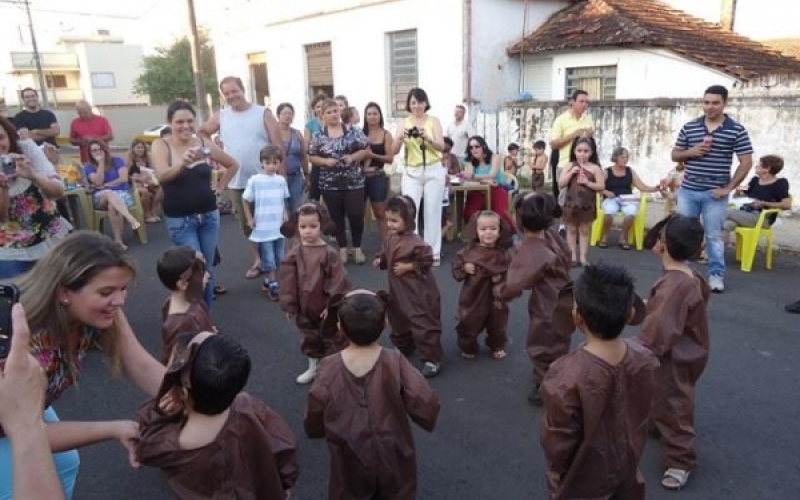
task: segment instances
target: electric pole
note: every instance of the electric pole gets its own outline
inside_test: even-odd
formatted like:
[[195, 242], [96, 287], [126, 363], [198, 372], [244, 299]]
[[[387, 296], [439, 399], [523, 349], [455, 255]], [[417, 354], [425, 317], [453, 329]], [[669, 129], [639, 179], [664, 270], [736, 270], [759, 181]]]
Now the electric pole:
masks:
[[204, 81], [202, 65], [194, 5], [194, 0], [187, 0], [187, 8], [189, 17], [190, 29], [190, 34], [189, 38], [191, 49], [191, 56], [194, 80], [196, 99], [196, 104], [199, 110], [201, 120], [204, 121], [208, 119], [209, 115], [208, 108], [205, 97]]
[[24, 3], [27, 15], [34, 57], [34, 61], [38, 77], [43, 108], [49, 108], [49, 103], [45, 78], [41, 64], [41, 59], [36, 40], [34, 27], [31, 13], [29, 0], [24, 0]]

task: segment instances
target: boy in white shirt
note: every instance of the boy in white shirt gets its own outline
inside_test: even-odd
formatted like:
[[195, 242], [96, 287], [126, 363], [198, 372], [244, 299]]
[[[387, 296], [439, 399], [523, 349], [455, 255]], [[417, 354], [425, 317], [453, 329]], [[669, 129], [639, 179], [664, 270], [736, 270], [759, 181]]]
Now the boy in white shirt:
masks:
[[283, 159], [281, 150], [273, 145], [268, 145], [261, 150], [259, 155], [263, 173], [256, 174], [249, 179], [242, 197], [244, 201], [243, 208], [247, 224], [252, 230], [249, 240], [258, 245], [262, 263], [262, 269], [267, 274], [261, 290], [268, 292], [270, 300], [277, 301], [279, 296], [277, 274], [284, 251], [284, 238], [280, 232], [280, 226], [287, 218], [286, 200], [290, 197], [286, 179], [278, 173]]

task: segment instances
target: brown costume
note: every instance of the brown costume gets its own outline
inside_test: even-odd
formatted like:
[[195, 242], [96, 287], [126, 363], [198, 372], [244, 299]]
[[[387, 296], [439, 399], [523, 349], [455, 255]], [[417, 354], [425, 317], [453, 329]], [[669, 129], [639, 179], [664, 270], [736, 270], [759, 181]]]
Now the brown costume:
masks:
[[552, 364], [541, 386], [541, 394], [544, 404], [541, 428], [541, 444], [545, 454], [548, 469], [546, 475], [551, 500], [579, 499], [584, 500], [643, 500], [645, 496], [645, 484], [638, 471], [638, 464], [646, 443], [648, 423], [655, 386], [655, 374], [658, 364], [652, 353], [636, 342], [626, 340], [627, 351], [620, 364], [613, 366], [582, 348], [563, 357]]
[[665, 468], [674, 468], [691, 471], [696, 467], [694, 416], [694, 392], [695, 386], [707, 363], [710, 345], [707, 312], [710, 289], [704, 277], [695, 272], [693, 277], [679, 270], [666, 271], [654, 285], [647, 303], [648, 314], [638, 335], [639, 340], [655, 354], [661, 365], [657, 373], [657, 386], [652, 417], [653, 426], [660, 435], [662, 454], [662, 463]]
[[211, 321], [208, 309], [204, 302], [197, 300], [191, 301], [190, 306], [185, 313], [169, 314], [170, 299], [167, 299], [162, 309], [162, 327], [161, 329], [163, 345], [162, 350], [161, 363], [166, 365], [168, 363], [179, 334], [186, 333], [214, 332], [216, 329]]
[[[459, 347], [465, 354], [476, 355], [480, 349], [476, 338], [485, 328], [487, 333], [486, 345], [493, 351], [503, 350], [507, 342], [506, 332], [509, 312], [506, 302], [495, 301], [492, 290], [494, 286], [493, 277], [500, 276], [504, 279], [510, 260], [508, 251], [500, 247], [488, 248], [476, 244], [467, 247], [459, 251], [452, 264], [452, 274], [454, 279], [463, 283], [459, 297], [458, 322], [456, 329]], [[468, 274], [464, 269], [465, 263], [473, 263], [476, 267], [476, 274]]]
[[[578, 175], [576, 174], [571, 178], [567, 188], [567, 192], [563, 208], [563, 214], [562, 218], [565, 224], [574, 225], [591, 222], [595, 220], [597, 214], [596, 197], [598, 192], [578, 183]], [[593, 173], [586, 169], [582, 169], [589, 182], [595, 182], [595, 177]], [[578, 165], [573, 163], [569, 168]]]
[[[402, 234], [389, 234], [386, 238], [381, 252], [376, 257], [381, 261], [380, 268], [388, 271], [388, 279], [390, 299], [387, 310], [387, 315], [392, 328], [391, 339], [394, 345], [405, 354], [410, 354], [415, 348], [419, 350], [421, 362], [441, 363], [443, 355], [441, 341], [441, 314], [440, 293], [432, 270], [433, 258], [432, 249], [416, 234], [409, 231]], [[394, 265], [400, 263], [411, 263], [415, 266], [412, 271], [398, 277], [393, 272]]]
[[438, 395], [400, 353], [394, 350], [382, 349], [374, 367], [363, 377], [355, 377], [345, 366], [341, 354], [328, 357], [321, 362], [318, 374], [309, 393], [304, 425], [308, 438], [326, 438], [331, 458], [329, 481], [329, 499], [366, 500], [380, 499], [413, 500], [416, 496], [416, 480], [417, 476], [414, 443], [408, 416], [424, 430], [433, 431], [440, 407]]
[[320, 316], [327, 307], [331, 296], [346, 292], [350, 287], [347, 274], [338, 252], [328, 245], [312, 246], [297, 245], [287, 253], [281, 265], [279, 274], [280, 292], [280, 307], [285, 312], [296, 316], [296, 324], [303, 334], [301, 352], [308, 357], [318, 359], [341, 350], [347, 345], [347, 341], [337, 328], [322, 328]]
[[183, 500], [222, 499], [273, 500], [285, 498], [285, 490], [292, 488], [298, 476], [297, 447], [294, 435], [284, 420], [264, 403], [245, 393], [240, 393], [231, 405], [228, 419], [213, 442], [196, 449], [182, 449], [178, 441], [183, 423], [183, 416], [163, 416], [157, 408], [157, 399], [148, 402], [139, 410], [141, 439], [138, 445], [138, 455], [142, 464], [160, 468], [166, 476], [170, 487], [177, 498]]
[[539, 385], [552, 362], [569, 352], [572, 329], [557, 329], [553, 319], [557, 304], [560, 290], [570, 282], [569, 270], [571, 266], [570, 253], [563, 239], [552, 230], [542, 231], [542, 237], [524, 235], [515, 255], [511, 259], [505, 282], [500, 283], [494, 288], [495, 297], [502, 301], [509, 301], [521, 295], [524, 290], [532, 290], [527, 304], [530, 321], [526, 342], [526, 350], [534, 365], [533, 378], [535, 384]]

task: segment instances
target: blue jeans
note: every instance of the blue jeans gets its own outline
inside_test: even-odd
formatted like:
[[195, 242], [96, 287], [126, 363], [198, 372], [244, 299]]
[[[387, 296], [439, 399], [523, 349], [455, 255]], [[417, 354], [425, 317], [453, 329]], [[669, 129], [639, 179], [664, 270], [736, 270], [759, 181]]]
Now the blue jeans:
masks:
[[210, 308], [212, 304], [215, 278], [214, 258], [218, 240], [220, 225], [220, 217], [218, 209], [207, 213], [181, 217], [165, 217], [165, 223], [171, 240], [174, 245], [187, 246], [201, 252], [205, 259], [210, 278], [204, 292], [204, 300]]
[[704, 191], [696, 191], [683, 188], [678, 191], [677, 200], [677, 209], [679, 214], [690, 217], [701, 217], [704, 226], [708, 263], [707, 272], [708, 276], [715, 276], [724, 277], [725, 272], [724, 245], [722, 237], [722, 232], [728, 201], [727, 196], [716, 200], [712, 196], [712, 190]]
[[262, 263], [262, 268], [265, 273], [268, 273], [272, 271], [278, 271], [284, 255], [285, 238], [280, 238], [278, 239], [266, 242], [257, 242]]
[[299, 172], [295, 174], [290, 174], [286, 176], [290, 196], [288, 200], [290, 212], [294, 212], [302, 204], [303, 200], [304, 187], [305, 183], [302, 174]]
[[36, 262], [37, 261], [26, 261], [4, 260], [0, 260], [0, 279], [9, 279], [17, 277], [30, 271]]
[[[53, 459], [56, 471], [59, 476], [66, 500], [71, 500], [75, 486], [80, 464], [79, 456], [76, 450], [67, 451], [53, 454]], [[0, 439], [0, 500], [11, 500], [13, 488], [12, 473], [12, 454], [9, 440], [6, 436]], [[60, 421], [51, 406], [45, 409], [43, 417], [46, 422], [55, 422]]]

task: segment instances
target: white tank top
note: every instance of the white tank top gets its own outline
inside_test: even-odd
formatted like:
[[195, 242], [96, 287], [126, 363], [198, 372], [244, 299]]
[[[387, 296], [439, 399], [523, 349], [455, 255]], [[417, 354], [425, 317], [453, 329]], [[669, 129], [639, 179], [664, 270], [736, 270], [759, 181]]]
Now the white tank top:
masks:
[[270, 143], [264, 124], [265, 107], [257, 104], [251, 104], [245, 111], [236, 111], [231, 108], [225, 108], [220, 111], [220, 135], [225, 151], [238, 161], [240, 166], [239, 170], [230, 182], [229, 187], [235, 189], [245, 189], [248, 181], [252, 176], [260, 172], [259, 154], [261, 149]]

